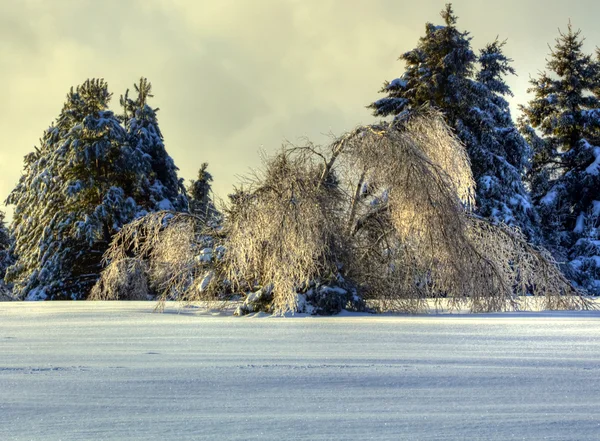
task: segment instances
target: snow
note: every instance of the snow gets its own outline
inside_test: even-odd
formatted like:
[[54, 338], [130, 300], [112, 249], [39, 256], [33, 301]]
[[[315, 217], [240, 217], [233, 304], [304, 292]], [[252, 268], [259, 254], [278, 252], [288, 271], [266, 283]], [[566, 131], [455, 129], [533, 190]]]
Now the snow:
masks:
[[152, 313], [154, 303], [134, 302], [17, 302], [0, 304], [0, 440], [39, 440], [284, 440], [505, 440], [510, 439], [597, 440], [600, 428], [600, 312], [554, 312], [471, 315], [394, 316], [344, 315], [332, 318], [270, 318], [260, 314], [244, 319], [196, 309], [181, 310], [169, 303], [164, 314]]
[[208, 262], [212, 261], [213, 257], [213, 249], [211, 248], [203, 248], [199, 253], [196, 259], [200, 262]]
[[298, 311], [303, 311], [304, 314], [306, 314], [310, 315], [314, 313], [314, 309], [315, 309], [313, 305], [307, 301], [307, 295], [308, 293], [312, 294], [313, 290], [311, 288], [307, 294], [305, 294], [297, 294], [297, 307]]
[[495, 179], [494, 177], [487, 175], [485, 175], [481, 177], [479, 181], [480, 187], [481, 188], [485, 190], [489, 190], [491, 187]]
[[387, 90], [396, 89], [402, 88], [403, 89], [407, 87], [407, 81], [402, 78], [396, 78], [390, 82], [387, 88]]
[[332, 287], [328, 286], [325, 286], [321, 287], [321, 292], [324, 293], [334, 293], [340, 295], [346, 295], [348, 291], [342, 288], [336, 286]]
[[554, 204], [556, 200], [557, 196], [557, 191], [555, 190], [551, 190], [540, 200], [541, 204], [548, 205], [548, 206]]
[[157, 202], [156, 206], [158, 210], [167, 210], [165, 211], [173, 210], [173, 206], [172, 202], [168, 199], [165, 198], [158, 202]]
[[595, 200], [593, 201], [592, 202], [592, 215], [595, 216], [600, 216], [600, 201]]
[[581, 234], [584, 232], [585, 224], [585, 213], [581, 212], [577, 218], [576, 223], [576, 225], [573, 231], [577, 234]]
[[586, 169], [586, 173], [594, 175], [598, 175], [599, 171], [600, 163], [600, 147], [595, 147], [593, 151], [595, 159], [593, 163], [589, 165]]
[[198, 285], [197, 288], [199, 292], [203, 292], [207, 289], [210, 284], [210, 283], [214, 277], [214, 271], [211, 270], [206, 273]]

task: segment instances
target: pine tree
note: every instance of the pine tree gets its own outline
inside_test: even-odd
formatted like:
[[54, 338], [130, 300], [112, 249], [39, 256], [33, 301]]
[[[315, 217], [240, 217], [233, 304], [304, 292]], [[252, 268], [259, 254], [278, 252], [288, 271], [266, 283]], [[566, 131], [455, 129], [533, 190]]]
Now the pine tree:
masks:
[[397, 119], [405, 118], [421, 107], [433, 107], [441, 110], [448, 124], [457, 134], [467, 148], [471, 161], [473, 173], [477, 183], [477, 197], [478, 213], [495, 221], [518, 227], [532, 240], [538, 240], [537, 218], [521, 178], [528, 161], [528, 145], [515, 127], [505, 96], [510, 94], [510, 90], [504, 81], [504, 75], [515, 74], [509, 60], [502, 52], [503, 43], [497, 41], [487, 46], [478, 58], [471, 48], [471, 38], [468, 32], [459, 31], [456, 26], [457, 20], [451, 5], [447, 4], [441, 15], [444, 21], [443, 27], [427, 23], [425, 36], [421, 37], [418, 46], [400, 57], [406, 64], [406, 71], [400, 78], [385, 83], [381, 92], [387, 96], [369, 105], [375, 116], [393, 116]]
[[191, 213], [207, 221], [209, 220], [213, 220], [219, 216], [219, 214], [213, 202], [211, 195], [212, 191], [211, 184], [213, 180], [212, 176], [208, 171], [208, 163], [203, 163], [199, 170], [197, 180], [191, 180], [190, 184], [187, 191], [189, 199], [189, 209]]
[[533, 159], [530, 177], [533, 199], [543, 220], [542, 224], [547, 241], [560, 260], [568, 260], [567, 272], [582, 286], [595, 293], [600, 293], [600, 247], [598, 225], [600, 216], [600, 99], [593, 93], [599, 90], [600, 68], [591, 56], [583, 52], [583, 40], [580, 31], [574, 31], [570, 23], [566, 33], [561, 32], [547, 62], [547, 71], [530, 81], [532, 86], [528, 91], [535, 96], [527, 105], [522, 107], [523, 116], [522, 123], [523, 132], [528, 136], [533, 147]]
[[124, 111], [123, 119], [127, 134], [127, 141], [131, 147], [144, 153], [144, 161], [148, 163], [149, 168], [145, 181], [140, 184], [143, 189], [143, 199], [138, 202], [149, 212], [162, 210], [181, 211], [187, 210], [188, 202], [185, 195], [185, 189], [183, 185], [183, 179], [179, 179], [177, 173], [178, 169], [173, 160], [166, 151], [163, 136], [159, 128], [156, 112], [160, 109], [153, 109], [148, 104], [148, 99], [153, 97], [151, 84], [147, 79], [142, 77], [138, 84], [133, 85], [138, 96], [134, 99], [130, 99], [128, 90], [120, 101]]
[[86, 297], [99, 275], [102, 256], [113, 236], [122, 226], [144, 213], [144, 208], [135, 201], [143, 199], [146, 192], [144, 185], [149, 169], [146, 152], [127, 143], [127, 134], [116, 116], [107, 109], [111, 96], [104, 80], [89, 80], [69, 92], [65, 105], [55, 123], [45, 132], [39, 148], [25, 158], [25, 172], [6, 202], [15, 205], [13, 225], [15, 239], [14, 250], [17, 261], [7, 269], [7, 280], [14, 283], [15, 294], [20, 298], [37, 299], [80, 299]]

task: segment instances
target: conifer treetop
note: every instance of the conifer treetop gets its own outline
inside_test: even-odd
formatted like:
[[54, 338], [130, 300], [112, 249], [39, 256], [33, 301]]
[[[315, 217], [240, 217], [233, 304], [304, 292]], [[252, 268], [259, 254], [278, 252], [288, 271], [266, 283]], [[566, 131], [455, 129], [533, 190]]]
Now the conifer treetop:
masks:
[[530, 141], [533, 148], [532, 166], [529, 178], [533, 200], [541, 214], [543, 231], [548, 244], [561, 261], [566, 261], [565, 270], [579, 285], [595, 293], [600, 293], [600, 232], [598, 228], [600, 216], [600, 173], [598, 166], [600, 154], [600, 64], [584, 51], [584, 40], [579, 29], [575, 31], [570, 21], [565, 32], [560, 31], [546, 61], [546, 70], [530, 81], [531, 86], [528, 91], [533, 97], [526, 106], [521, 106], [522, 113], [521, 128]]
[[447, 26], [455, 26], [458, 20], [458, 18], [455, 14], [451, 3], [446, 3], [445, 8], [440, 14]]
[[473, 173], [477, 183], [477, 212], [482, 216], [520, 228], [530, 239], [537, 236], [536, 217], [522, 180], [522, 175], [528, 161], [530, 150], [526, 142], [514, 125], [506, 97], [512, 94], [505, 80], [506, 75], [516, 74], [510, 59], [503, 52], [504, 42], [496, 40], [485, 47], [478, 56], [472, 51], [470, 34], [457, 28], [458, 19], [450, 3], [440, 14], [445, 23], [442, 27], [427, 22], [425, 32], [415, 48], [403, 54], [400, 58], [405, 64], [405, 71], [400, 77], [385, 83], [381, 91], [386, 96], [369, 105], [375, 116], [392, 116], [399, 121], [422, 107], [430, 107], [441, 111], [446, 121], [465, 145], [469, 154]]

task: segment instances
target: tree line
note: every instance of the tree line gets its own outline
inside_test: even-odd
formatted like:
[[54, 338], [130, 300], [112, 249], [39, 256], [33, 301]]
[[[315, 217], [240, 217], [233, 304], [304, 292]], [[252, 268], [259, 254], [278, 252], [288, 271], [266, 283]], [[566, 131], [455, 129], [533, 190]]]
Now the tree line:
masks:
[[241, 299], [240, 313], [258, 310], [330, 313], [345, 307], [419, 311], [429, 298], [467, 299], [473, 310], [495, 310], [518, 306], [519, 296], [544, 295], [549, 307], [583, 307], [582, 293], [600, 294], [600, 241], [597, 237], [600, 152], [600, 61], [583, 51], [581, 34], [570, 26], [557, 39], [544, 73], [531, 80], [531, 102], [521, 106], [522, 117], [515, 124], [507, 100], [512, 94], [504, 79], [516, 73], [503, 49], [506, 42], [496, 40], [475, 53], [469, 33], [458, 29], [458, 18], [449, 3], [441, 14], [443, 25], [428, 24], [416, 47], [400, 56], [406, 67], [401, 77], [383, 83], [382, 97], [369, 105], [375, 116], [389, 119], [343, 134], [328, 147], [287, 145], [266, 161], [263, 172], [235, 191], [219, 212], [209, 194], [212, 177], [203, 163], [198, 178], [186, 188], [165, 148], [155, 109], [150, 106], [151, 84], [142, 77], [131, 98], [128, 91], [120, 98], [120, 116], [108, 109], [111, 94], [104, 80], [91, 79], [70, 91], [59, 117], [44, 133], [38, 147], [25, 158], [23, 175], [6, 201], [14, 207], [14, 219], [8, 228], [0, 216], [0, 284], [18, 299], [150, 298], [190, 300]]
[[600, 148], [600, 50], [595, 57], [584, 52], [581, 33], [568, 24], [566, 32], [560, 32], [547, 60], [546, 71], [531, 79], [528, 91], [533, 97], [526, 105], [520, 105], [521, 116], [515, 125], [511, 116], [507, 98], [513, 95], [505, 80], [506, 76], [516, 72], [502, 50], [505, 43], [497, 40], [487, 45], [477, 54], [472, 50], [470, 33], [459, 30], [452, 5], [448, 4], [442, 12], [443, 26], [437, 26], [429, 23], [416, 48], [400, 56], [407, 66], [403, 76], [384, 84], [382, 91], [386, 96], [371, 104], [374, 115], [400, 118], [422, 106], [432, 106], [442, 111], [447, 122], [467, 148], [477, 186], [477, 213], [491, 220], [519, 228], [533, 242], [549, 248], [571, 281], [597, 296], [600, 292], [600, 245], [598, 234], [600, 207]]
[[119, 99], [123, 114], [117, 115], [108, 108], [111, 96], [105, 80], [92, 79], [71, 90], [57, 120], [44, 132], [38, 147], [25, 157], [23, 174], [6, 202], [14, 206], [14, 217], [9, 231], [12, 243], [4, 239], [4, 254], [5, 280], [18, 298], [37, 299], [82, 299], [87, 297], [102, 268], [102, 257], [113, 237], [124, 225], [148, 213], [163, 210], [173, 211], [200, 210], [206, 200], [211, 178], [204, 165], [200, 172], [199, 180], [193, 182], [188, 196], [173, 160], [167, 153], [157, 119], [157, 109], [150, 107], [149, 100], [152, 96], [151, 84], [143, 77], [135, 87], [135, 97], [131, 98], [128, 91]]

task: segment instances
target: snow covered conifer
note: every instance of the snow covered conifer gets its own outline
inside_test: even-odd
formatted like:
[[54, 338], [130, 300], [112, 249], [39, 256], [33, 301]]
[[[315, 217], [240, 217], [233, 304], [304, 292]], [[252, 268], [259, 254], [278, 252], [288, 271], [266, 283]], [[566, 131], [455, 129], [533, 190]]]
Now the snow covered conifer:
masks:
[[7, 269], [7, 280], [14, 283], [14, 290], [18, 297], [32, 299], [84, 299], [99, 276], [102, 256], [112, 237], [122, 226], [135, 218], [140, 210], [135, 200], [140, 192], [139, 182], [145, 171], [141, 153], [127, 144], [126, 133], [116, 116], [107, 108], [111, 95], [104, 80], [92, 79], [71, 90], [61, 112], [54, 125], [45, 132], [40, 148], [25, 157], [25, 172], [6, 202], [15, 206], [13, 225], [15, 240], [14, 251], [17, 261]]
[[59, 139], [57, 126], [53, 124], [44, 133], [40, 141], [40, 145], [32, 152], [26, 155], [24, 159], [24, 169], [17, 185], [7, 199], [5, 203], [14, 205], [12, 228], [14, 239], [13, 250], [15, 255], [19, 256], [14, 264], [8, 267], [5, 276], [7, 281], [16, 283], [15, 290], [18, 297], [24, 298], [28, 291], [29, 280], [34, 281], [40, 269], [40, 262], [44, 255], [46, 247], [41, 247], [41, 239], [48, 224], [51, 220], [54, 213], [64, 206], [64, 200], [63, 195], [59, 188], [59, 181], [55, 178], [56, 172], [49, 167], [48, 160], [52, 151], [58, 148]]
[[534, 201], [538, 208], [547, 242], [560, 259], [568, 261], [567, 272], [582, 286], [596, 294], [600, 293], [600, 239], [598, 230], [600, 214], [600, 99], [593, 93], [599, 90], [599, 68], [590, 55], [583, 53], [583, 37], [569, 25], [566, 33], [561, 32], [551, 53], [546, 66], [548, 71], [531, 80], [530, 92], [535, 97], [523, 108], [523, 130], [530, 139], [534, 150], [530, 179]]
[[420, 38], [418, 46], [400, 57], [406, 64], [405, 72], [401, 77], [386, 83], [381, 91], [387, 95], [370, 105], [375, 116], [393, 116], [397, 119], [403, 119], [422, 107], [432, 107], [441, 110], [447, 122], [467, 148], [477, 186], [478, 213], [495, 221], [518, 227], [531, 239], [537, 239], [536, 217], [523, 184], [521, 175], [527, 162], [528, 146], [513, 123], [505, 96], [511, 93], [503, 78], [505, 74], [514, 74], [510, 61], [502, 52], [502, 43], [495, 42], [487, 46], [478, 58], [471, 48], [471, 38], [468, 32], [459, 31], [456, 26], [457, 18], [449, 3], [441, 14], [445, 25], [439, 26], [427, 23], [425, 36]]
[[5, 219], [5, 213], [1, 211], [0, 212], [0, 251], [8, 249], [10, 242], [8, 230], [6, 226]]
[[178, 178], [177, 173], [178, 169], [165, 148], [163, 136], [159, 127], [156, 113], [159, 109], [154, 109], [148, 105], [148, 99], [153, 97], [151, 83], [145, 78], [141, 78], [138, 84], [133, 85], [138, 96], [134, 99], [129, 99], [129, 90], [121, 99], [121, 104], [124, 109], [124, 121], [128, 142], [131, 147], [143, 153], [145, 162], [149, 168], [146, 178], [142, 184], [143, 190], [142, 199], [138, 202], [149, 212], [161, 210], [186, 211], [188, 205], [185, 195], [183, 180]]
[[474, 173], [477, 178], [478, 213], [485, 217], [501, 221], [509, 225], [519, 227], [530, 240], [538, 243], [542, 241], [537, 212], [533, 207], [530, 196], [524, 185], [523, 178], [530, 167], [531, 148], [526, 139], [521, 135], [512, 118], [508, 101], [505, 97], [512, 96], [512, 92], [504, 80], [505, 75], [516, 74], [510, 60], [501, 50], [506, 43], [497, 40], [483, 48], [478, 59], [480, 66], [475, 78], [476, 93], [474, 97], [475, 105], [465, 120], [471, 132], [475, 134], [477, 141], [471, 150], [471, 160]]
[[208, 163], [203, 163], [198, 172], [198, 176], [197, 180], [192, 180], [188, 188], [188, 193], [190, 212], [206, 220], [213, 218], [218, 214], [211, 197], [211, 185], [213, 178], [208, 169]]
[[8, 230], [5, 223], [5, 213], [0, 211], [0, 284], [3, 282], [5, 273], [7, 267], [9, 262], [9, 258], [10, 238]]
[[0, 301], [13, 300], [10, 285], [5, 283], [5, 275], [7, 267], [11, 264], [11, 239], [4, 220], [5, 218], [5, 213], [0, 211]]
[[389, 82], [385, 82], [382, 91], [388, 95], [368, 106], [373, 109], [376, 116], [386, 116], [393, 115], [399, 117], [405, 112], [409, 112], [425, 104], [443, 110], [446, 118], [452, 126], [464, 111], [464, 103], [469, 92], [471, 80], [477, 58], [470, 45], [471, 38], [468, 33], [459, 31], [456, 26], [457, 20], [451, 5], [447, 4], [441, 14], [445, 25], [439, 26], [429, 23], [425, 25], [425, 36], [420, 38], [418, 46], [400, 56], [407, 66], [405, 72], [401, 77]]

